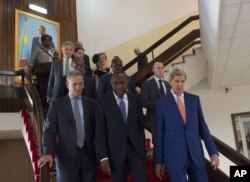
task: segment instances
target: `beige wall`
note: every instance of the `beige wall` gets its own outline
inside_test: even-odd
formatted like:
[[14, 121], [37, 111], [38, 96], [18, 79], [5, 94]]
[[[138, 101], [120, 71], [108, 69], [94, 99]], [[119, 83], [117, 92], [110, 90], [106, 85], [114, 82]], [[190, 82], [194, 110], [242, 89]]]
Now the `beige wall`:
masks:
[[[135, 57], [135, 55], [133, 51], [135, 47], [139, 47], [143, 52], [145, 50], [161, 38], [172, 30], [189, 17], [198, 14], [195, 12], [190, 14], [189, 14], [178, 19], [172, 22], [148, 32], [141, 35], [131, 40], [125, 42], [112, 48], [107, 50], [106, 52], [110, 62], [111, 62], [112, 58], [117, 55], [118, 56], [123, 60], [124, 65], [128, 63], [130, 61]], [[158, 56], [161, 53], [189, 32], [194, 29], [199, 28], [199, 22], [197, 21], [192, 22], [194, 23], [189, 24], [186, 28], [182, 30], [173, 37], [171, 38], [165, 43], [154, 51], [154, 57]], [[136, 71], [137, 69], [136, 65], [133, 65], [135, 66], [126, 72], [130, 75]], [[152, 54], [148, 54], [147, 56], [150, 62], [152, 59]]]
[[34, 182], [34, 178], [31, 164], [27, 149], [25, 143], [23, 139], [15, 139], [11, 140], [0, 140], [0, 181], [3, 182]]

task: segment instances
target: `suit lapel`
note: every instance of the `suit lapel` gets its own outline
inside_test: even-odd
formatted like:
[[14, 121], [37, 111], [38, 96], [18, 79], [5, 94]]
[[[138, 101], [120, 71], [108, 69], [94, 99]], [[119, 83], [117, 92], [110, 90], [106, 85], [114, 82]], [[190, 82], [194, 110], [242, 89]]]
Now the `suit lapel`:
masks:
[[74, 122], [75, 124], [74, 120], [75, 121], [74, 117], [73, 110], [69, 96], [67, 95], [65, 98], [66, 105], [65, 103], [65, 105], [69, 107], [65, 107], [67, 115], [69, 116], [70, 120]]
[[[172, 94], [168, 94], [167, 97], [169, 97], [171, 102], [170, 104], [171, 104], [173, 109], [174, 109], [173, 113], [175, 113], [175, 111], [182, 122], [182, 124], [186, 124], [185, 123], [178, 108], [174, 95], [171, 93]], [[185, 95], [184, 98], [185, 100]]]
[[164, 85], [166, 89], [166, 91], [165, 95], [166, 95], [170, 92], [171, 88], [168, 82], [164, 80]]
[[113, 109], [112, 110], [114, 109], [114, 114], [116, 114], [119, 119], [120, 120], [122, 124], [124, 124], [122, 114], [120, 110], [115, 97], [113, 93], [114, 92], [111, 93], [112, 97], [108, 97], [110, 98], [110, 103], [113, 104], [109, 107]]
[[59, 70], [59, 75], [62, 76], [63, 76], [63, 59], [59, 61], [59, 69], [58, 72]]
[[89, 129], [88, 131], [89, 126], [89, 122], [92, 122], [87, 119], [90, 118], [89, 115], [90, 112], [89, 111], [88, 103], [87, 103], [86, 99], [83, 98], [83, 95], [82, 97], [82, 102], [83, 108], [84, 122], [84, 130], [86, 134], [85, 133], [85, 137], [89, 136], [88, 133]]
[[153, 78], [151, 79], [151, 83], [152, 87], [156, 90], [155, 91], [159, 97], [160, 99], [161, 96], [159, 88], [157, 83], [155, 79]]
[[134, 110], [135, 112], [134, 105], [131, 101], [132, 99], [130, 94], [127, 94], [128, 100], [128, 109], [127, 120], [127, 125], [129, 122], [130, 121], [133, 119], [129, 119], [135, 115], [131, 114], [133, 113]]
[[189, 118], [188, 120], [189, 116], [189, 113], [192, 113], [189, 111], [191, 107], [191, 103], [192, 103], [190, 99], [189, 95], [184, 92], [184, 100], [185, 104], [184, 102], [185, 107], [186, 117], [186, 124], [189, 124]]

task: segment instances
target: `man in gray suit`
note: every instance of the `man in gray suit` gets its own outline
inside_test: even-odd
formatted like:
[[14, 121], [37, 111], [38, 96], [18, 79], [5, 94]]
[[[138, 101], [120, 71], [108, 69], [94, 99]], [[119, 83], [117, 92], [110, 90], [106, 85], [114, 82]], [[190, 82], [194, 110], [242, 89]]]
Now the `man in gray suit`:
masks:
[[128, 77], [123, 73], [119, 73], [117, 74], [113, 74], [111, 78], [111, 84], [114, 91], [100, 97], [97, 101], [96, 110], [96, 139], [95, 141], [98, 161], [100, 161], [101, 167], [106, 174], [111, 175], [112, 182], [126, 182], [127, 172], [127, 168], [129, 168], [134, 182], [146, 182], [145, 157], [145, 146], [144, 123], [144, 116], [143, 116], [141, 103], [138, 95], [131, 93], [126, 93], [128, 82]]
[[74, 53], [74, 45], [73, 43], [69, 41], [65, 41], [62, 45], [62, 49], [63, 59], [61, 60], [57, 60], [52, 63], [50, 72], [48, 85], [47, 92], [47, 101], [50, 102], [54, 99], [55, 99], [55, 95], [57, 91], [59, 83], [60, 83], [61, 77], [66, 76], [73, 69], [71, 65], [72, 65], [72, 56]]
[[94, 143], [95, 127], [95, 101], [89, 98], [82, 96], [81, 95], [84, 85], [82, 72], [78, 71], [71, 71], [67, 77], [67, 86], [69, 90], [69, 94], [59, 99], [52, 101], [44, 127], [42, 139], [43, 155], [38, 162], [39, 167], [41, 167], [48, 163], [52, 166], [53, 159], [52, 155], [53, 151], [53, 144], [56, 138], [57, 139], [56, 146], [56, 152], [55, 157], [57, 172], [56, 177], [58, 182], [96, 182], [96, 172], [97, 168], [96, 155]]
[[152, 70], [154, 74], [153, 78], [142, 83], [141, 95], [142, 105], [143, 107], [147, 109], [146, 115], [146, 119], [145, 128], [152, 133], [152, 138], [154, 139], [155, 134], [156, 116], [156, 105], [157, 101], [163, 97], [170, 91], [170, 87], [169, 83], [164, 80], [163, 81], [164, 75], [164, 65], [160, 62], [156, 62], [153, 64], [153, 68]]

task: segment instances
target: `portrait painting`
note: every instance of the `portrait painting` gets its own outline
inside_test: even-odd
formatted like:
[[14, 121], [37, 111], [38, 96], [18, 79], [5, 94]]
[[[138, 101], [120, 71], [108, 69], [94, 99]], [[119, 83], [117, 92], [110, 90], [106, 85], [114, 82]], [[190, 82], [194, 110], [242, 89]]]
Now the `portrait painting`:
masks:
[[59, 54], [60, 56], [60, 27], [59, 23], [33, 14], [29, 13], [16, 9], [15, 12], [15, 70], [18, 70], [27, 67], [29, 63], [31, 56], [32, 52], [37, 46], [41, 46], [41, 36], [44, 34], [48, 34], [53, 38], [52, 42], [51, 47], [56, 50]]

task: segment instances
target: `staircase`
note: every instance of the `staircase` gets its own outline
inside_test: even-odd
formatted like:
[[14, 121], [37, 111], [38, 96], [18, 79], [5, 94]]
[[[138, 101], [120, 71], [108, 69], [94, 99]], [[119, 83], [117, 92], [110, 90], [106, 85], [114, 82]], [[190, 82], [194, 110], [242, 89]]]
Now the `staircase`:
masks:
[[[31, 161], [33, 166], [34, 178], [36, 182], [42, 182], [55, 181], [55, 174], [49, 169], [48, 165], [39, 170], [37, 167], [37, 162], [42, 150], [41, 141], [40, 141], [42, 130], [42, 126], [44, 121], [41, 101], [37, 91], [32, 83], [28, 82], [25, 85], [23, 80], [23, 89], [27, 96], [26, 100], [20, 99], [20, 105], [26, 108], [21, 111], [22, 123], [21, 128], [23, 135], [22, 135], [26, 142], [27, 148], [29, 151]], [[172, 63], [176, 58], [180, 56], [195, 45], [200, 44], [199, 36], [201, 36], [198, 29], [190, 32], [171, 46], [166, 50], [153, 58], [147, 66], [132, 75], [134, 81], [139, 87], [141, 82], [152, 76], [151, 69], [152, 71], [152, 66], [155, 60], [162, 62], [166, 66]], [[188, 76], [187, 88], [190, 89], [207, 75], [207, 66], [204, 54], [201, 48], [193, 48], [193, 54], [184, 56], [184, 62], [178, 64], [186, 69]], [[220, 153], [222, 154], [237, 165], [250, 165], [250, 161], [231, 148], [221, 141], [214, 137], [214, 140]], [[181, 24], [143, 52], [142, 56], [152, 53], [154, 55], [153, 51], [165, 41], [166, 41], [177, 32], [191, 22], [191, 21], [198, 20], [198, 16], [192, 16]], [[208, 162], [207, 163], [207, 168], [209, 176], [209, 181], [214, 182], [219, 182], [228, 181], [229, 177], [219, 170], [213, 171]], [[159, 181], [153, 174], [152, 162], [149, 158], [146, 162], [147, 166], [147, 171], [148, 181]], [[98, 177], [98, 181], [103, 182], [110, 181], [109, 177], [102, 173], [99, 168]], [[124, 70], [128, 69], [137, 62], [138, 57], [124, 66]], [[17, 72], [9, 73], [1, 71], [0, 75], [9, 76], [18, 76]], [[4, 104], [9, 105], [10, 109], [16, 108], [18, 111], [18, 107], [14, 106], [12, 101], [10, 99], [7, 104], [6, 100]], [[128, 180], [131, 181], [131, 176], [128, 174]], [[166, 173], [165, 180], [166, 182], [168, 178]]]

